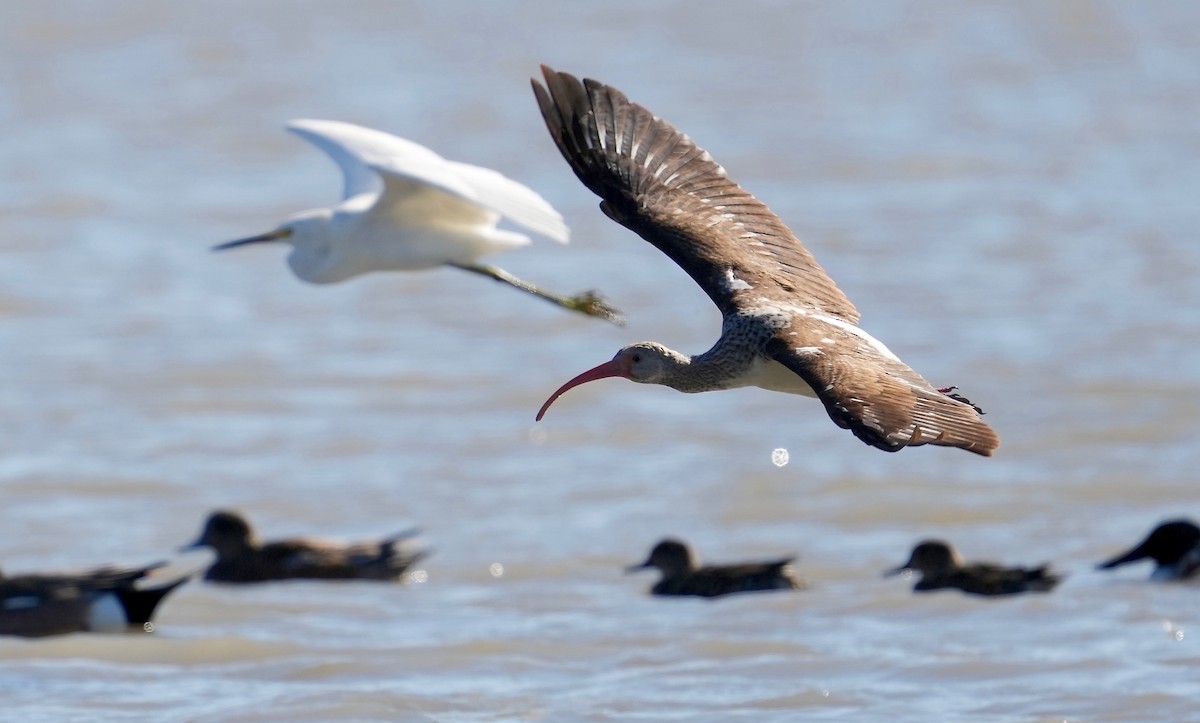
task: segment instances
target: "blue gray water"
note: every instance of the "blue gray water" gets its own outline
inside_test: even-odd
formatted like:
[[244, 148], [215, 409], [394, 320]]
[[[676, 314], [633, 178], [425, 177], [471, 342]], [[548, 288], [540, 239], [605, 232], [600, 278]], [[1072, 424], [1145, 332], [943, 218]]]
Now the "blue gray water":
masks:
[[[1091, 568], [1168, 516], [1196, 515], [1200, 381], [1200, 123], [1200, 6], [1188, 2], [860, 3], [548, 3], [90, 2], [8, 3], [0, 12], [0, 342], [0, 565], [9, 572], [152, 560], [193, 538], [211, 507], [240, 507], [267, 537], [314, 533], [354, 539], [421, 525], [435, 550], [424, 584], [291, 584], [235, 589], [190, 583], [164, 603], [155, 635], [0, 640], [0, 693], [7, 715], [29, 720], [802, 720], [1189, 720], [1200, 697], [1196, 589], [1145, 584], [1145, 567], [1100, 574]], [[527, 82], [541, 62], [611, 83], [684, 129], [795, 229], [862, 311], [864, 326], [934, 382], [955, 385], [986, 408], [1004, 443], [994, 459], [931, 447], [884, 455], [835, 427], [815, 401], [749, 389], [693, 396], [611, 380], [572, 391], [536, 426], [532, 415], [554, 387], [630, 342], [651, 338], [688, 352], [704, 351], [717, 335], [718, 314], [688, 278], [650, 246], [604, 218], [556, 153], [538, 117]], [[211, 255], [210, 244], [267, 230], [288, 213], [334, 201], [341, 181], [327, 158], [281, 129], [293, 117], [337, 118], [380, 128], [528, 182], [560, 208], [575, 231], [570, 248], [544, 242], [494, 260], [512, 272], [567, 292], [598, 287], [630, 315], [625, 330], [564, 312], [455, 271], [371, 276], [331, 288], [306, 286], [288, 274], [280, 248]], [[663, 534], [683, 536], [714, 562], [796, 552], [810, 591], [712, 602], [645, 597], [651, 578], [622, 575]], [[968, 557], [1054, 563], [1070, 576], [1054, 595], [995, 601], [910, 593], [905, 580], [879, 578], [921, 537], [951, 539]]]

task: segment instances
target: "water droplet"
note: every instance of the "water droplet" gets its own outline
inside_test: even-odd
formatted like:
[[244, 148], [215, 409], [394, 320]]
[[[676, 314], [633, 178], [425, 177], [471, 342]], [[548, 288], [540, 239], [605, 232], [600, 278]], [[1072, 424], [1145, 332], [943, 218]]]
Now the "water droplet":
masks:
[[778, 467], [782, 467], [789, 463], [789, 454], [787, 450], [783, 448], [778, 448], [772, 451], [771, 459], [773, 464]]
[[146, 633], [153, 633], [155, 628], [152, 622], [147, 621], [143, 624], [143, 628]]
[[412, 583], [416, 583], [418, 584], [428, 582], [428, 573], [424, 570], [418, 570], [409, 574], [408, 578]]
[[498, 563], [492, 563], [489, 567], [489, 572], [492, 576], [497, 578], [501, 577], [504, 573], [504, 568], [502, 564]]
[[1177, 641], [1182, 641], [1184, 638], [1184, 631], [1181, 629], [1179, 629], [1174, 632], [1174, 639]]

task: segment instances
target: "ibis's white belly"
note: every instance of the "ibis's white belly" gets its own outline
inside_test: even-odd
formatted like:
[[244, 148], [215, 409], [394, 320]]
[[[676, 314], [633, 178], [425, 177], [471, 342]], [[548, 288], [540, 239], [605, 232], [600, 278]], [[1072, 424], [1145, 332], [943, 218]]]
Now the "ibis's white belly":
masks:
[[810, 397], [816, 397], [814, 390], [797, 374], [778, 362], [758, 357], [741, 376], [737, 377], [729, 384], [730, 388], [753, 386], [772, 391], [804, 395]]

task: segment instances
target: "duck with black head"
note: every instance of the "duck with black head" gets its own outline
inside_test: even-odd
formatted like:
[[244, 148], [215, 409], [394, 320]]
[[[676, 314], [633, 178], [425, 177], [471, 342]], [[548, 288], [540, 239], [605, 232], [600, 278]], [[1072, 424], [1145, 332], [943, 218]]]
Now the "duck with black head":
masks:
[[0, 635], [35, 637], [80, 632], [153, 631], [152, 617], [165, 597], [187, 581], [196, 571], [195, 566], [174, 566], [164, 562], [142, 567], [105, 567], [75, 574], [28, 574], [8, 577], [0, 573]]

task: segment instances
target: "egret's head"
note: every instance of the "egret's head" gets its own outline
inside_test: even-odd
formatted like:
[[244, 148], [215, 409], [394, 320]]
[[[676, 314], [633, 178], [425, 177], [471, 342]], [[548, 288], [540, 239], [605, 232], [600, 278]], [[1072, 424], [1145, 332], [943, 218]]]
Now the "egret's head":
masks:
[[339, 274], [334, 262], [336, 250], [330, 222], [332, 214], [329, 209], [315, 209], [297, 214], [285, 220], [276, 229], [264, 234], [223, 243], [213, 247], [213, 251], [221, 251], [253, 244], [273, 242], [282, 242], [293, 246], [288, 258], [289, 265], [298, 277], [311, 283], [331, 283], [349, 277], [344, 274]]
[[564, 384], [543, 404], [536, 418], [539, 422], [551, 404], [564, 393], [572, 388], [588, 382], [610, 377], [623, 377], [639, 383], [664, 383], [664, 376], [668, 370], [675, 369], [687, 363], [686, 358], [660, 344], [652, 342], [640, 342], [622, 348], [611, 360], [582, 373]]

